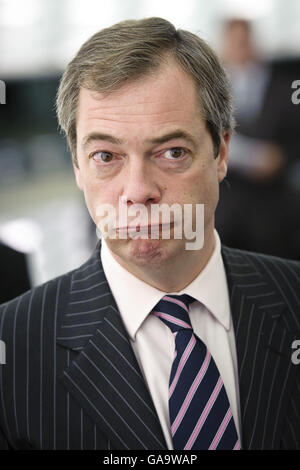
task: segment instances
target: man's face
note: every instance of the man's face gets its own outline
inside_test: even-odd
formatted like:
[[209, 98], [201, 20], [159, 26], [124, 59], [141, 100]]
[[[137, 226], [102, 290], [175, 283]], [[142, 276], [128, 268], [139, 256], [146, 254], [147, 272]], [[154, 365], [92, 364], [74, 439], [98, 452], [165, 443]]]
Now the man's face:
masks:
[[[74, 167], [78, 187], [83, 190], [89, 211], [95, 223], [99, 222], [99, 209], [102, 204], [109, 204], [118, 209], [120, 196], [129, 208], [132, 204], [142, 204], [148, 208], [150, 224], [150, 209], [152, 204], [179, 204], [183, 208], [185, 204], [204, 204], [204, 232], [205, 242], [213, 236], [214, 214], [218, 199], [218, 184], [226, 174], [227, 153], [229, 136], [224, 135], [218, 157], [214, 158], [212, 139], [201, 116], [198, 98], [193, 80], [174, 61], [169, 61], [153, 74], [126, 85], [107, 96], [82, 88], [80, 92], [77, 119], [77, 154], [79, 168]], [[186, 239], [173, 239], [171, 230], [171, 239], [133, 239], [129, 236], [125, 239], [106, 239], [107, 244], [115, 256], [123, 265], [150, 268], [172, 259], [182, 259], [186, 252], [185, 245]]]

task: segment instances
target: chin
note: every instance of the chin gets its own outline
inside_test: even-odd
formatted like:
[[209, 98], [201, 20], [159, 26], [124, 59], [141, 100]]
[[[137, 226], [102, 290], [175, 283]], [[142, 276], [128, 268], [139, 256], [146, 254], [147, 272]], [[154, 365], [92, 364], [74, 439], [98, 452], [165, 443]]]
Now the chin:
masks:
[[129, 246], [129, 257], [131, 262], [137, 262], [138, 264], [142, 264], [156, 262], [160, 262], [164, 259], [164, 255], [165, 249], [161, 240], [139, 239], [135, 239], [130, 241]]
[[168, 262], [168, 259], [172, 259], [178, 250], [178, 240], [146, 239], [141, 239], [139, 238], [134, 240], [133, 239], [120, 242], [120, 240], [116, 240], [109, 244], [111, 251], [123, 262], [120, 264], [134, 265], [142, 267], [160, 268], [162, 263]]

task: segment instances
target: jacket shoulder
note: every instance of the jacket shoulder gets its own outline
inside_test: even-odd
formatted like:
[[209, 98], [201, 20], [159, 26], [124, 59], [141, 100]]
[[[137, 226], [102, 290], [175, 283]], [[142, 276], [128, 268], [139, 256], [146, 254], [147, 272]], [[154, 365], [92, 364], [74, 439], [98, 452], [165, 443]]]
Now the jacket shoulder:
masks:
[[57, 309], [58, 303], [61, 304], [69, 291], [69, 286], [73, 270], [37, 286], [32, 288], [24, 293], [11, 300], [0, 305], [0, 339], [11, 334], [13, 328], [24, 328], [25, 331], [28, 320], [31, 324], [35, 324], [31, 320], [45, 318], [49, 313], [50, 315]]
[[[294, 274], [299, 283], [300, 281], [300, 261], [288, 259], [266, 254], [238, 249], [233, 248], [222, 245], [222, 252], [224, 256], [227, 260], [227, 262], [236, 264], [240, 262], [242, 266], [242, 264], [252, 263], [258, 270], [263, 272], [271, 269], [275, 274], [275, 271], [279, 271], [283, 270], [284, 273], [290, 272], [294, 273]], [[261, 268], [260, 270], [259, 265]]]
[[[0, 340], [2, 336], [10, 338], [16, 331], [21, 332], [30, 329], [37, 333], [48, 328], [48, 324], [52, 323], [53, 328], [57, 327], [69, 301], [71, 289], [71, 284], [74, 277], [78, 280], [83, 280], [98, 269], [97, 264], [99, 264], [99, 255], [100, 241], [91, 257], [84, 263], [80, 266], [66, 273], [33, 288], [13, 299], [0, 305]], [[55, 326], [52, 322], [55, 321]]]
[[222, 253], [228, 280], [233, 285], [242, 285], [244, 292], [250, 296], [252, 300], [256, 297], [256, 302], [268, 304], [281, 304], [285, 306], [285, 311], [290, 313], [293, 320], [294, 327], [300, 330], [300, 317], [299, 313], [300, 301], [300, 262], [296, 260], [292, 260], [264, 254], [222, 246]]

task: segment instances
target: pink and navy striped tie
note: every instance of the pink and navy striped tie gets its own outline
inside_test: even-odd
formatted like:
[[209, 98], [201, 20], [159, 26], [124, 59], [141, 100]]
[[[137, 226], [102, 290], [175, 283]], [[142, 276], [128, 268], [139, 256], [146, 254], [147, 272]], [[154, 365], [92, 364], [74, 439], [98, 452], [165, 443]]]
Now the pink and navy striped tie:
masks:
[[226, 391], [218, 369], [213, 358], [202, 340], [194, 334], [189, 315], [189, 304], [196, 300], [188, 295], [166, 295], [155, 306], [153, 313], [163, 321], [171, 330], [175, 339], [175, 350], [169, 383], [169, 403], [170, 423], [174, 449], [179, 450], [206, 450], [210, 449], [235, 450], [240, 449], [240, 444]]

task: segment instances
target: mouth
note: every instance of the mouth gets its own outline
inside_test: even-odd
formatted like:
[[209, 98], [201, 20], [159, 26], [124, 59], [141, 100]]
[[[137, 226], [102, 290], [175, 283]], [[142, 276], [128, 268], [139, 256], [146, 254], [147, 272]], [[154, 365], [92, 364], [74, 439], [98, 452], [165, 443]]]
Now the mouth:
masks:
[[174, 222], [169, 222], [171, 223], [150, 224], [141, 226], [141, 225], [128, 226], [120, 227], [116, 228], [116, 231], [120, 233], [125, 232], [129, 234], [131, 234], [135, 233], [138, 235], [147, 233], [147, 234], [151, 235], [151, 233], [155, 233], [159, 232], [159, 233], [164, 230], [170, 228], [170, 229], [174, 226]]

